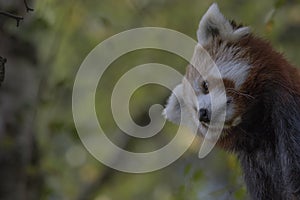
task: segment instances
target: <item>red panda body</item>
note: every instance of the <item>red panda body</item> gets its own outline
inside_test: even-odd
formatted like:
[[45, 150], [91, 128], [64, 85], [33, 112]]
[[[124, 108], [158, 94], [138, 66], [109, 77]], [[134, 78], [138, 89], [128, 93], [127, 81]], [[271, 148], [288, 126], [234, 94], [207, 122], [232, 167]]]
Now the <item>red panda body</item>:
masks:
[[[233, 129], [218, 141], [218, 145], [223, 148], [237, 154], [242, 166], [247, 187], [252, 199], [271, 200], [287, 200], [300, 199], [300, 78], [297, 70], [286, 61], [281, 54], [275, 52], [268, 43], [251, 35], [241, 39], [238, 44], [247, 49], [249, 62], [252, 66], [247, 79], [241, 89], [255, 98], [246, 104], [247, 108], [243, 115], [241, 124]], [[246, 102], [241, 101], [236, 103], [244, 104]]]
[[[251, 34], [248, 27], [237, 26], [234, 22], [228, 21], [220, 12], [216, 4], [213, 4], [201, 20], [197, 34], [199, 43], [207, 52], [219, 68], [226, 91], [226, 118], [224, 128], [217, 144], [220, 147], [236, 154], [240, 161], [248, 191], [253, 200], [289, 200], [300, 199], [300, 77], [298, 71], [279, 53], [274, 50], [269, 43]], [[199, 121], [199, 134], [205, 136], [210, 122], [210, 106], [209, 95], [219, 88], [208, 78], [214, 74], [207, 75], [207, 79], [201, 76], [196, 70], [197, 66], [189, 65], [187, 69], [186, 77], [195, 91], [197, 98], [192, 99], [184, 86], [184, 82], [176, 87], [173, 94], [178, 94], [170, 97], [165, 110], [166, 118], [179, 124], [180, 113], [191, 121]], [[199, 53], [199, 68], [205, 68], [203, 59]], [[179, 100], [186, 104], [180, 109], [178, 105]]]

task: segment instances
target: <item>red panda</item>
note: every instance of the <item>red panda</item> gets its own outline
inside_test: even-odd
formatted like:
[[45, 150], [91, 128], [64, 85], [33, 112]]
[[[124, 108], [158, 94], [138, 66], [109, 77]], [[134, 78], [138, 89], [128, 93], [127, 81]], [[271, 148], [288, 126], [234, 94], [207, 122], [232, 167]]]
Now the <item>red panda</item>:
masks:
[[[300, 199], [300, 77], [296, 68], [289, 63], [281, 54], [275, 51], [269, 43], [252, 34], [249, 28], [237, 24], [233, 21], [227, 20], [220, 12], [217, 4], [213, 4], [201, 19], [197, 33], [198, 42], [208, 53], [219, 69], [225, 89], [226, 97], [226, 115], [224, 127], [217, 143], [219, 147], [236, 154], [241, 164], [248, 192], [253, 200], [289, 200]], [[189, 94], [186, 90], [183, 82], [175, 88], [167, 103], [164, 113], [167, 119], [175, 123], [179, 123], [182, 111], [186, 120], [199, 122], [199, 131], [201, 135], [205, 135], [210, 122], [211, 112], [210, 95], [214, 90], [218, 90], [218, 86], [204, 78], [197, 72], [196, 67], [190, 64], [187, 68], [185, 77], [191, 85], [197, 97], [196, 100], [191, 100]], [[184, 106], [178, 106], [179, 102], [183, 102]], [[199, 67], [205, 67], [204, 61]], [[201, 53], [198, 59], [201, 63]]]

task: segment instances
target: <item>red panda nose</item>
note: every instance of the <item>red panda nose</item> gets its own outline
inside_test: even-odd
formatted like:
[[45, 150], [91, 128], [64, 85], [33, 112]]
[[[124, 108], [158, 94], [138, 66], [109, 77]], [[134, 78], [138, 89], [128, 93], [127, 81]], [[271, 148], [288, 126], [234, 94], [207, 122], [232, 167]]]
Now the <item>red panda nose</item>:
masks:
[[203, 109], [203, 108], [199, 110], [199, 119], [201, 122], [205, 122], [206, 123], [210, 122], [208, 111], [207, 109]]

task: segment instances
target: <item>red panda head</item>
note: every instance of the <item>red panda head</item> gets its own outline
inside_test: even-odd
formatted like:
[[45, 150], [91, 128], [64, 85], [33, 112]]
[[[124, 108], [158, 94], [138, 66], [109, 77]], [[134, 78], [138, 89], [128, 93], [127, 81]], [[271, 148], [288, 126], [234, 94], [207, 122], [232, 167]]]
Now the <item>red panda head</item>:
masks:
[[[270, 82], [279, 74], [280, 70], [277, 66], [276, 62], [285, 62], [281, 55], [272, 50], [271, 46], [266, 42], [252, 35], [249, 28], [238, 25], [234, 22], [226, 19], [219, 10], [217, 5], [213, 4], [201, 19], [197, 33], [198, 42], [192, 60], [192, 64], [188, 65], [185, 77], [188, 82], [184, 81], [174, 89], [173, 93], [170, 97], [164, 111], [166, 118], [171, 121], [179, 124], [181, 117], [190, 123], [199, 125], [198, 132], [202, 135], [206, 135], [210, 123], [212, 113], [211, 104], [211, 93], [216, 98], [221, 97], [223, 94], [227, 100], [218, 103], [217, 107], [225, 109], [226, 115], [222, 134], [229, 133], [241, 124], [246, 119], [245, 115], [252, 106], [258, 102], [258, 100], [265, 101], [260, 96], [265, 90], [265, 88], [271, 86]], [[215, 73], [210, 71], [212, 65], [209, 59], [212, 59], [219, 71], [221, 78], [218, 78]], [[192, 97], [191, 93], [186, 86], [187, 82], [192, 86], [196, 97]], [[220, 89], [225, 87], [224, 92]], [[208, 60], [206, 53], [210, 57]], [[183, 103], [179, 107], [179, 102]]]

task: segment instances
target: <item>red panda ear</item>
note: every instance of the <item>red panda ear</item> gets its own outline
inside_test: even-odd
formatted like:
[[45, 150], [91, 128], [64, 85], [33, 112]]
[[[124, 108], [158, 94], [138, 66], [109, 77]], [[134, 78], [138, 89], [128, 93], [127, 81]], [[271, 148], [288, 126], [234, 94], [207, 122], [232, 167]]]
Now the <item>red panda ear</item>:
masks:
[[232, 25], [223, 15], [220, 11], [217, 4], [215, 3], [213, 4], [212, 4], [208, 10], [204, 15], [201, 20], [199, 24], [199, 27], [197, 31], [197, 35], [198, 41], [201, 45], [205, 45], [211, 42], [211, 41], [214, 37], [218, 36], [225, 40], [236, 40], [248, 34], [250, 31], [249, 27], [240, 27], [236, 30]]
[[184, 85], [180, 84], [176, 86], [168, 100], [166, 107], [163, 112], [164, 117], [170, 121], [177, 124], [180, 124], [181, 120], [181, 106], [179, 106], [183, 104], [183, 86]]

